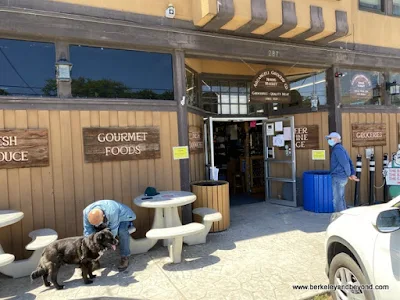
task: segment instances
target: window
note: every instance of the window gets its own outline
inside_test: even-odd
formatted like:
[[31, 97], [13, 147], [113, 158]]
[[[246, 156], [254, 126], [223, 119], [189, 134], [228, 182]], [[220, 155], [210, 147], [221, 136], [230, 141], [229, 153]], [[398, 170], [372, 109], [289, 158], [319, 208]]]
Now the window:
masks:
[[383, 11], [383, 5], [382, 0], [359, 0], [360, 8], [364, 8], [369, 9]]
[[121, 98], [174, 100], [173, 82], [172, 56], [168, 54], [112, 49], [95, 47], [77, 46], [70, 46], [70, 58], [73, 65], [72, 72], [72, 93], [73, 97], [91, 98]]
[[204, 110], [217, 114], [230, 115], [264, 115], [266, 111], [264, 104], [253, 104], [249, 103], [251, 81], [240, 81], [218, 80], [211, 80], [203, 79], [202, 84], [201, 103]]
[[341, 87], [342, 103], [344, 104], [357, 106], [362, 105], [383, 105], [383, 98], [381, 95], [381, 86], [384, 81], [381, 73], [374, 71], [352, 70], [340, 70], [343, 75], [340, 79], [341, 81]]
[[389, 83], [391, 83], [393, 85], [388, 91], [390, 98], [391, 96], [391, 101], [392, 105], [400, 106], [400, 95], [399, 91], [400, 87], [400, 73], [391, 73], [389, 79]]
[[51, 97], [57, 95], [57, 90], [55, 84], [55, 48], [54, 44], [28, 41], [23, 41], [4, 39], [0, 39], [0, 96], [44, 96]]
[[197, 96], [197, 73], [187, 68], [186, 69], [186, 97], [188, 101], [188, 105], [199, 107]]
[[314, 94], [318, 97], [318, 105], [327, 105], [326, 84], [326, 75], [325, 71], [320, 73], [316, 74], [302, 76], [302, 78], [295, 77], [294, 79], [288, 78], [290, 81], [290, 87], [291, 103], [282, 105], [283, 108], [288, 107], [311, 107], [311, 100]]
[[400, 0], [393, 0], [393, 15], [395, 15], [400, 16]]

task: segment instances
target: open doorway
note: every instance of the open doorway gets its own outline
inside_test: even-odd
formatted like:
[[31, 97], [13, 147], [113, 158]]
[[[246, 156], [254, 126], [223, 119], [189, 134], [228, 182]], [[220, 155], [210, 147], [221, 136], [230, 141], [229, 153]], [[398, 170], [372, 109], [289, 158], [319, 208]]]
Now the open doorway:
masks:
[[209, 144], [206, 158], [207, 162], [207, 173], [210, 177], [210, 167], [215, 166], [218, 170], [218, 180], [224, 180], [229, 182], [230, 190], [230, 205], [235, 206], [260, 202], [265, 201], [265, 188], [263, 127], [263, 122], [268, 118], [208, 118], [205, 125], [208, 134]]

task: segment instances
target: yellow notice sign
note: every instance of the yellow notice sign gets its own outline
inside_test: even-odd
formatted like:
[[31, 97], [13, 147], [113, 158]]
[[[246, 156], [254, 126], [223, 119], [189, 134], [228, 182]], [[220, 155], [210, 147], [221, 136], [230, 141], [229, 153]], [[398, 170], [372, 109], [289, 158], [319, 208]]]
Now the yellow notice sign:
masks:
[[312, 150], [312, 160], [324, 160], [326, 159], [325, 154], [325, 150]]
[[188, 159], [189, 157], [189, 147], [187, 146], [182, 146], [178, 147], [173, 147], [173, 156], [174, 160]]

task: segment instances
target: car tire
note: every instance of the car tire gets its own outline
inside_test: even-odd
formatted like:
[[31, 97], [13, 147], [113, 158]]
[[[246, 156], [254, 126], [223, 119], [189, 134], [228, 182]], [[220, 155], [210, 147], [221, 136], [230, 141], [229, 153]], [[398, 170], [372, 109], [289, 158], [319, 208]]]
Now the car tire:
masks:
[[[349, 270], [356, 278], [358, 282], [362, 285], [369, 285], [368, 281], [362, 271], [358, 265], [348, 254], [344, 253], [340, 253], [334, 257], [330, 265], [329, 272], [329, 281], [330, 285], [338, 285], [335, 279], [336, 273], [340, 268], [344, 268]], [[374, 300], [373, 290], [362, 290], [366, 300]], [[331, 293], [334, 300], [341, 300], [337, 296], [335, 291], [332, 291]]]

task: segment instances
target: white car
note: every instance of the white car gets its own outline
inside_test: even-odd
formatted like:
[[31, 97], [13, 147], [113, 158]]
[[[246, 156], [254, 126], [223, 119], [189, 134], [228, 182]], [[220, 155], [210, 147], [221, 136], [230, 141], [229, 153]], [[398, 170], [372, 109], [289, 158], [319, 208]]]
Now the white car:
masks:
[[333, 298], [338, 300], [353, 299], [400, 300], [400, 196], [387, 203], [376, 205], [351, 208], [341, 212], [332, 214], [331, 222], [327, 228], [325, 246], [327, 258], [326, 272], [328, 276]]

